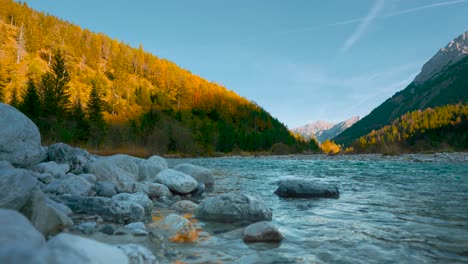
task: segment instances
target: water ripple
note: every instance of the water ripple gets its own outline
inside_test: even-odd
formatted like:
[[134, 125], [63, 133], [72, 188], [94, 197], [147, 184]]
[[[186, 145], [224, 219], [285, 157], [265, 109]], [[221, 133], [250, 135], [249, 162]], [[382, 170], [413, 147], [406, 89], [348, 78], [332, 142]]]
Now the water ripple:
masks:
[[[264, 244], [247, 246], [240, 240], [226, 240], [221, 237], [215, 237], [201, 246], [191, 250], [199, 250], [198, 255], [205, 254], [204, 261], [211, 262], [216, 260], [240, 263], [441, 263], [468, 263], [468, 155], [463, 153], [451, 154], [407, 155], [392, 157], [383, 157], [379, 155], [357, 155], [328, 157], [324, 155], [249, 158], [244, 157], [169, 160], [171, 166], [183, 162], [189, 162], [213, 169], [216, 177], [216, 192], [242, 190], [262, 195], [273, 211], [273, 222], [285, 234], [285, 241], [272, 247]], [[273, 194], [278, 181], [291, 178], [304, 178], [339, 187], [341, 194], [340, 199], [281, 199]], [[219, 227], [222, 234], [237, 227]], [[190, 259], [183, 259], [190, 263]]]

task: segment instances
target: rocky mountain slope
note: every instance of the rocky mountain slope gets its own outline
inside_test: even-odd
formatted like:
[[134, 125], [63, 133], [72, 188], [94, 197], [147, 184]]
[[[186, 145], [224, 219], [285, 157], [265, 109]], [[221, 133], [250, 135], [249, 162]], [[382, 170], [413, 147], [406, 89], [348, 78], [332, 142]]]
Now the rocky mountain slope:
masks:
[[331, 139], [335, 137], [351, 126], [359, 120], [358, 115], [344, 121], [337, 123], [333, 123], [325, 121], [317, 121], [301, 127], [295, 128], [292, 131], [301, 135], [302, 136], [307, 138], [314, 137], [320, 142], [322, 142], [328, 139]]
[[403, 90], [397, 93], [372, 111], [372, 112], [354, 125], [333, 139], [338, 143], [348, 145], [358, 138], [367, 134], [373, 130], [377, 130], [389, 124], [397, 118], [410, 111], [418, 110], [450, 104], [456, 104], [468, 102], [468, 31], [461, 35], [452, 41], [423, 66], [421, 73]]

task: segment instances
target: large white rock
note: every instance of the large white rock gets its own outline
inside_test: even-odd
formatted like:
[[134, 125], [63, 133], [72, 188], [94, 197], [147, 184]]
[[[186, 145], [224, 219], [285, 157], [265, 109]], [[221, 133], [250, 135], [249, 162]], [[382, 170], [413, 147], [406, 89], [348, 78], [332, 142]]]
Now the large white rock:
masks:
[[171, 169], [165, 169], [158, 174], [155, 179], [156, 182], [166, 185], [169, 189], [182, 194], [189, 193], [196, 189], [198, 186], [198, 182], [191, 176], [181, 172]]
[[163, 158], [159, 156], [152, 156], [146, 160], [142, 160], [139, 165], [139, 179], [142, 181], [154, 181], [154, 179], [157, 175], [157, 174], [163, 170], [168, 168], [168, 166], [167, 161]]
[[91, 173], [95, 175], [99, 181], [109, 181], [114, 183], [117, 188], [122, 188], [122, 182], [134, 182], [138, 181], [139, 177], [139, 164], [141, 161], [141, 159], [126, 155], [120, 154], [114, 156], [104, 157], [100, 158], [93, 162], [87, 164], [86, 168], [87, 172]]
[[0, 209], [0, 247], [10, 244], [27, 244], [32, 246], [33, 248], [38, 249], [45, 244], [45, 239], [41, 233], [37, 230], [34, 227], [23, 214], [19, 213], [18, 211], [6, 209]]
[[209, 169], [191, 164], [187, 163], [183, 163], [175, 167], [174, 170], [176, 170], [184, 173], [193, 177], [197, 182], [202, 183], [209, 187], [210, 186], [214, 184], [214, 178], [213, 173]]
[[39, 252], [39, 256], [47, 260], [47, 263], [52, 264], [72, 263], [77, 264], [103, 264], [107, 263], [118, 264], [130, 264], [127, 256], [122, 250], [117, 247], [106, 244], [90, 239], [65, 233], [61, 233], [48, 241], [47, 245]]
[[38, 163], [45, 160], [47, 157], [47, 148], [41, 147], [41, 137], [37, 126], [27, 117], [15, 108], [0, 102], [0, 160], [6, 160], [14, 165], [27, 167]]
[[264, 202], [259, 196], [235, 192], [231, 193], [228, 193], [209, 198], [203, 201], [197, 208], [195, 213], [196, 217], [202, 219], [210, 221], [229, 222], [255, 222], [265, 220], [272, 220], [272, 211]]
[[39, 231], [46, 237], [49, 235], [53, 235], [63, 230], [64, 229], [72, 226], [73, 222], [65, 213], [51, 205], [47, 202], [46, 197], [38, 186], [33, 191], [30, 199], [20, 211], [28, 218], [38, 231]]
[[31, 197], [33, 188], [34, 189], [38, 182], [34, 175], [34, 173], [30, 171], [22, 169], [17, 169], [14, 168], [10, 169], [0, 169], [0, 208], [4, 208], [8, 209], [19, 210], [26, 204]]
[[0, 263], [33, 263], [37, 264], [46, 262], [41, 262], [35, 258], [38, 250], [45, 245], [45, 240], [41, 233], [39, 233], [23, 215], [17, 211], [4, 209], [0, 209]]

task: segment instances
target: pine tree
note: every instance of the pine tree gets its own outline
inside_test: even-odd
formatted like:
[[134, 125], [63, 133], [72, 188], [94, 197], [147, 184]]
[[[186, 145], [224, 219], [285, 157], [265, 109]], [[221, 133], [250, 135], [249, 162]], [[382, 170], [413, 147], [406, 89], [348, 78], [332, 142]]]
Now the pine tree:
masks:
[[74, 104], [70, 113], [70, 121], [73, 122], [74, 126], [74, 135], [73, 137], [74, 141], [79, 142], [83, 142], [87, 140], [88, 140], [89, 136], [90, 130], [89, 124], [83, 107], [80, 99], [78, 99]]
[[34, 81], [32, 78], [29, 78], [27, 84], [27, 89], [25, 93], [23, 93], [22, 97], [22, 101], [19, 106], [19, 110], [20, 110], [26, 115], [34, 121], [38, 120], [37, 119], [40, 115], [41, 106], [40, 105], [40, 101]]
[[68, 84], [71, 78], [66, 65], [65, 59], [61, 52], [59, 50], [54, 54], [50, 70], [42, 76], [41, 81], [39, 86], [44, 115], [49, 117], [54, 116], [58, 118], [64, 117], [68, 109], [69, 99], [68, 88]]
[[18, 108], [20, 104], [19, 97], [18, 99], [18, 94], [16, 89], [14, 89], [11, 96], [9, 104], [14, 107], [18, 109]]
[[5, 98], [5, 90], [7, 83], [3, 65], [0, 65], [1, 69], [0, 67], [0, 102], [4, 102]]
[[105, 128], [106, 126], [103, 114], [103, 104], [96, 80], [92, 81], [92, 89], [89, 98], [87, 108], [88, 118], [90, 126], [90, 138], [93, 144], [98, 145], [101, 143], [105, 135]]

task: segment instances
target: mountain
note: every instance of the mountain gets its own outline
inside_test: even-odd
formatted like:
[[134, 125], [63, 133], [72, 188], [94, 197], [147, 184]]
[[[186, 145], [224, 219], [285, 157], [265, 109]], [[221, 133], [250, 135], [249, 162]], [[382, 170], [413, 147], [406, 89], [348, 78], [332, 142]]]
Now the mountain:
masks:
[[292, 131], [303, 136], [308, 138], [319, 135], [324, 131], [329, 129], [333, 127], [335, 123], [328, 122], [326, 121], [320, 120], [303, 126], [292, 129]]
[[337, 123], [333, 123], [325, 121], [317, 121], [307, 125], [301, 127], [295, 128], [292, 131], [301, 135], [306, 138], [315, 137], [319, 142], [323, 142], [328, 139], [331, 139], [335, 137], [351, 126], [359, 120], [358, 115], [344, 121]]
[[333, 139], [338, 144], [350, 145], [356, 139], [369, 133], [374, 130], [378, 130], [404, 114], [411, 111], [446, 105], [463, 103], [468, 101], [468, 32], [467, 31], [449, 43], [446, 47], [442, 49], [424, 65], [420, 74], [403, 90], [398, 92], [375, 109], [368, 115], [339, 135]]
[[[237, 151], [267, 151], [277, 144], [282, 144], [292, 150], [300, 150], [307, 144], [295, 138], [283, 124], [258, 105], [217, 83], [208, 81], [166, 59], [160, 58], [144, 50], [142, 44], [137, 48], [101, 33], [96, 33], [48, 14], [32, 10], [27, 4], [8, 0], [0, 0], [0, 100], [16, 106], [36, 122], [46, 143], [62, 141], [94, 149], [101, 147], [111, 149], [121, 149], [141, 150], [146, 154], [178, 153], [198, 155]], [[96, 128], [96, 119], [101, 123]]]

